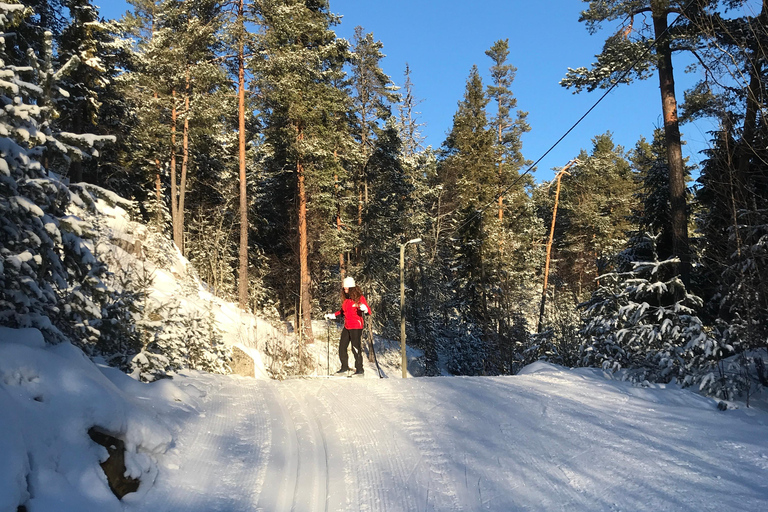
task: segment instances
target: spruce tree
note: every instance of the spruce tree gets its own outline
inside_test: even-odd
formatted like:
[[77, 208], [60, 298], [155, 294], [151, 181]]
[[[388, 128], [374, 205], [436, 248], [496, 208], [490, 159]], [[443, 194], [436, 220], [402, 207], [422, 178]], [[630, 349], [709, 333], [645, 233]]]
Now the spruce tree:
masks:
[[712, 370], [712, 362], [722, 357], [723, 347], [710, 337], [697, 313], [702, 300], [688, 291], [677, 275], [675, 259], [660, 261], [655, 251], [653, 237], [647, 236], [642, 240], [646, 246], [643, 252], [652, 256], [649, 260], [632, 262], [626, 272], [611, 272], [601, 277], [601, 284], [585, 305], [585, 325], [582, 332], [586, 339], [583, 348], [583, 364], [600, 367], [614, 372], [624, 370], [629, 378], [636, 381], [664, 382], [677, 381], [690, 386]]
[[[690, 23], [706, 33], [713, 43], [699, 48], [703, 64], [720, 75], [731, 77], [734, 83], [724, 87], [719, 83], [710, 84], [702, 81], [687, 99], [687, 111], [692, 116], [713, 115], [720, 119], [720, 128], [713, 135], [712, 146], [702, 167], [696, 197], [700, 205], [697, 226], [707, 243], [702, 248], [701, 284], [711, 321], [740, 358], [740, 371], [768, 384], [768, 373], [758, 371], [760, 358], [766, 357], [768, 324], [765, 319], [768, 308], [768, 288], [762, 275], [766, 262], [765, 251], [768, 202], [768, 180], [765, 145], [767, 133], [763, 106], [766, 100], [765, 82], [768, 75], [768, 56], [765, 49], [768, 15], [768, 2], [763, 1], [759, 11], [729, 19], [717, 12], [701, 16]], [[741, 6], [746, 2], [735, 1], [726, 3], [731, 7]], [[717, 59], [723, 52], [727, 52], [729, 60]], [[753, 356], [755, 360], [754, 371], [749, 360]]]
[[97, 8], [93, 6], [90, 0], [68, 0], [66, 4], [70, 14], [70, 20], [57, 39], [56, 61], [58, 67], [67, 66], [68, 72], [60, 82], [60, 90], [65, 91], [52, 99], [58, 112], [54, 125], [57, 131], [71, 133], [93, 132], [102, 135], [117, 136], [107, 151], [91, 159], [91, 152], [79, 152], [57, 170], [74, 182], [87, 181], [118, 191], [127, 196], [139, 188], [130, 182], [134, 177], [127, 173], [120, 162], [119, 155], [126, 151], [125, 138], [133, 125], [131, 113], [119, 85], [121, 70], [131, 67], [131, 43], [117, 35], [121, 30], [120, 24], [100, 22]]
[[[49, 175], [42, 163], [44, 156], [59, 157], [68, 147], [57, 140], [48, 127], [53, 108], [45, 96], [46, 84], [56, 86], [50, 58], [39, 56], [32, 51], [25, 55], [15, 49], [8, 49], [18, 38], [1, 37], [0, 42], [0, 72], [4, 78], [0, 84], [0, 238], [0, 324], [14, 328], [29, 327], [40, 329], [47, 341], [53, 343], [69, 340], [87, 349], [93, 348], [100, 336], [97, 326], [102, 317], [102, 307], [109, 299], [110, 289], [104, 285], [105, 267], [94, 255], [97, 228], [89, 214], [94, 212], [96, 198], [88, 189], [77, 187], [69, 188], [54, 175]], [[0, 33], [7, 35], [29, 19], [31, 12], [22, 5], [0, 4]], [[43, 51], [46, 56], [52, 55], [51, 38], [47, 38]], [[78, 138], [89, 139], [85, 134], [76, 134]], [[27, 62], [17, 60], [22, 54]]]
[[421, 144], [424, 140], [419, 127], [423, 125], [417, 121], [420, 112], [416, 111], [416, 106], [421, 102], [414, 96], [414, 85], [411, 79], [411, 69], [407, 62], [404, 74], [403, 94], [401, 96], [401, 100], [398, 106], [398, 125], [403, 143], [403, 153], [406, 158], [411, 158], [415, 156], [422, 148]]
[[633, 223], [637, 225], [638, 232], [642, 238], [644, 232], [656, 237], [655, 248], [661, 260], [673, 257], [672, 234], [668, 181], [669, 170], [662, 131], [657, 129], [654, 133], [653, 141], [649, 144], [643, 137], [636, 145], [630, 156], [638, 187], [636, 197], [635, 209], [632, 214]]
[[367, 247], [365, 263], [363, 270], [369, 289], [382, 290], [373, 302], [377, 303], [378, 322], [393, 325], [399, 325], [399, 292], [397, 261], [392, 257], [398, 254], [400, 243], [417, 236], [409, 230], [410, 220], [414, 212], [411, 198], [413, 189], [401, 160], [401, 142], [393, 118], [380, 133], [368, 163], [371, 190], [370, 203], [363, 218], [366, 228], [360, 240], [362, 246]]
[[[454, 295], [452, 307], [458, 312], [455, 342], [456, 353], [454, 357], [471, 359], [460, 364], [455, 368], [461, 373], [480, 373], [490, 344], [495, 343], [495, 336], [490, 332], [491, 324], [488, 309], [488, 248], [486, 217], [494, 215], [485, 208], [495, 203], [497, 176], [494, 151], [494, 133], [489, 126], [486, 109], [488, 101], [477, 67], [472, 67], [463, 99], [459, 104], [450, 132], [442, 147], [443, 158], [438, 169], [438, 178], [446, 193], [438, 215], [450, 215], [452, 236], [441, 242], [449, 255], [449, 274]], [[465, 331], [471, 325], [477, 325], [477, 332]]]

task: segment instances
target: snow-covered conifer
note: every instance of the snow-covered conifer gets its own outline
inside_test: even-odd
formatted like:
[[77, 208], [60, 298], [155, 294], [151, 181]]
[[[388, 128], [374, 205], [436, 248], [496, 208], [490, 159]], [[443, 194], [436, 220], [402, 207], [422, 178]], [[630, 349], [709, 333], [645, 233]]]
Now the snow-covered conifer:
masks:
[[688, 291], [677, 273], [677, 262], [674, 258], [660, 261], [656, 258], [655, 239], [646, 234], [643, 245], [653, 256], [646, 261], [636, 261], [629, 264], [630, 270], [609, 273], [599, 278], [601, 284], [584, 305], [586, 323], [582, 331], [586, 339], [582, 349], [582, 363], [591, 366], [599, 366], [612, 371], [627, 370], [629, 378], [641, 381], [668, 382], [676, 379], [685, 384], [692, 384], [706, 360], [719, 356], [722, 349], [708, 333], [697, 314], [702, 304], [701, 299]]

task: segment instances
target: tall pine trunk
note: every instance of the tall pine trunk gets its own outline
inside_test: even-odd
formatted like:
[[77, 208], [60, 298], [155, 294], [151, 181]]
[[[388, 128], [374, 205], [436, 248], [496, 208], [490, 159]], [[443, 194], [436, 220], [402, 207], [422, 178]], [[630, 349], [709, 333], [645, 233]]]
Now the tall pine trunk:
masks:
[[[499, 123], [497, 137], [500, 152], [498, 164], [499, 189], [498, 198], [498, 220], [503, 223], [503, 205], [504, 201], [503, 196], [503, 155], [501, 154], [503, 141], [502, 138], [502, 123], [500, 120]], [[503, 242], [500, 242], [500, 251], [503, 251]]]
[[240, 309], [246, 309], [248, 301], [248, 223], [247, 202], [245, 140], [245, 69], [244, 44], [244, 0], [239, 0], [238, 9], [238, 20], [241, 30], [239, 37], [238, 48], [238, 125], [239, 134], [238, 141], [239, 160], [240, 200], [239, 204], [240, 212], [240, 236], [239, 259], [238, 291], [239, 305]]
[[[156, 169], [155, 178], [155, 184], [156, 206], [157, 210], [155, 214], [157, 225], [160, 226], [163, 218], [161, 204], [162, 206], [162, 167], [159, 159], [155, 157], [155, 165]], [[153, 2], [151, 10], [150, 41], [154, 40], [155, 34], [155, 12], [156, 6]], [[156, 106], [158, 103], [158, 93], [156, 89], [153, 94]]]
[[182, 162], [180, 183], [179, 190], [179, 199], [177, 211], [178, 215], [178, 228], [180, 245], [177, 244], [183, 254], [185, 254], [184, 239], [185, 196], [186, 192], [186, 186], [189, 158], [189, 128], [190, 106], [190, 70], [187, 64], [185, 80], [185, 112], [183, 128], [182, 145]]
[[[342, 234], [342, 206], [339, 187], [339, 181], [338, 172], [334, 176], [334, 182], [336, 205], [337, 212], [336, 213], [336, 224], [337, 232], [340, 238]], [[343, 248], [339, 253], [339, 267], [341, 276], [344, 277], [346, 272], [345, 266], [344, 253]], [[338, 150], [334, 149], [334, 160], [338, 163]]]
[[178, 227], [177, 194], [176, 159], [176, 130], [178, 113], [176, 106], [176, 91], [174, 87], [171, 92], [172, 100], [171, 123], [171, 145], [170, 168], [170, 174], [171, 188], [170, 192], [171, 198], [171, 216], [173, 240], [177, 248], [181, 249], [181, 242], [179, 239], [177, 225]]
[[162, 219], [162, 186], [161, 165], [160, 160], [156, 158], [155, 161], [155, 187], [156, 205], [155, 220], [159, 226]]
[[309, 253], [307, 219], [307, 199], [305, 183], [305, 169], [300, 159], [297, 163], [298, 191], [298, 220], [299, 242], [300, 276], [300, 297], [302, 321], [302, 329], [303, 339], [305, 343], [313, 343], [313, 336], [311, 322], [311, 279], [309, 271]]
[[671, 47], [669, 37], [667, 33], [668, 26], [666, 9], [653, 9], [653, 20], [654, 32], [657, 43], [658, 67], [665, 136], [669, 170], [669, 194], [673, 252], [680, 260], [679, 272], [684, 283], [690, 284], [691, 258], [688, 237], [685, 171], [681, 146], [681, 139], [677, 109]]

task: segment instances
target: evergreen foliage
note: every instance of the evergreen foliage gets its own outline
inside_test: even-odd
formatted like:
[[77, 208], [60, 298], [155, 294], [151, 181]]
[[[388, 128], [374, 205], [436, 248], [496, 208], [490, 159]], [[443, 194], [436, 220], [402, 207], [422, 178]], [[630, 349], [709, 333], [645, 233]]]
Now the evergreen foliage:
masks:
[[[536, 360], [603, 367], [639, 381], [679, 382], [727, 399], [754, 393], [768, 384], [768, 288], [763, 275], [768, 264], [768, 193], [765, 110], [767, 2], [759, 13], [725, 18], [745, 1], [590, 0], [580, 18], [590, 32], [613, 25], [593, 66], [569, 70], [561, 84], [577, 91], [606, 88], [659, 74], [665, 126], [627, 152], [606, 133], [597, 136], [562, 180], [543, 330], [531, 333], [539, 310], [546, 238], [555, 201], [553, 188], [535, 184], [521, 145], [528, 114], [517, 109], [509, 39], [496, 40], [484, 54], [490, 59], [488, 74], [473, 66], [441, 150], [424, 149], [410, 68], [406, 65], [402, 95], [382, 67], [385, 46], [359, 26], [350, 44], [332, 30], [339, 21], [326, 0], [263, 0], [232, 3], [209, 0], [129, 0], [134, 9], [119, 22], [102, 22], [91, 0], [32, 1], [1, 5], [0, 136], [0, 324], [41, 328], [49, 342], [71, 339], [92, 355], [148, 381], [187, 367], [226, 373], [229, 356], [208, 307], [189, 312], [180, 300], [152, 297], [152, 276], [126, 264], [100, 211], [110, 205], [150, 224], [141, 251], [148, 265], [169, 271], [178, 248], [192, 263], [183, 279], [190, 294], [203, 289], [267, 316], [295, 323], [300, 341], [312, 340], [311, 319], [321, 310], [336, 309], [340, 277], [351, 274], [367, 295], [377, 335], [398, 338], [400, 317], [398, 251], [403, 242], [419, 237], [423, 243], [407, 247], [405, 263], [406, 327], [409, 343], [425, 351], [426, 374], [509, 374]], [[687, 93], [682, 120], [715, 115], [721, 122], [702, 167], [692, 208], [674, 104], [672, 54], [693, 49], [708, 78]], [[311, 363], [301, 344], [269, 343], [266, 350], [274, 377], [303, 373]], [[240, 63], [247, 64], [243, 127], [239, 119]], [[696, 213], [695, 250], [688, 250], [687, 215]], [[240, 163], [241, 132], [245, 136], [246, 164]]]
[[118, 78], [121, 69], [131, 66], [130, 42], [117, 36], [122, 27], [114, 22], [104, 23], [99, 20], [97, 8], [93, 6], [90, 0], [68, 0], [66, 3], [70, 13], [70, 20], [56, 41], [56, 58], [57, 66], [68, 70], [58, 83], [59, 94], [51, 98], [58, 114], [53, 124], [56, 131], [71, 134], [89, 132], [104, 136], [110, 136], [109, 152], [75, 151], [66, 162], [49, 162], [48, 168], [70, 178], [72, 182], [86, 181], [125, 193], [130, 183], [130, 176], [122, 167], [117, 157], [124, 148], [123, 140], [131, 121], [128, 107], [119, 89]]
[[597, 277], [614, 267], [617, 255], [625, 248], [629, 233], [633, 228], [630, 218], [632, 211], [636, 208], [634, 194], [635, 187], [634, 178], [623, 149], [614, 145], [610, 132], [594, 138], [591, 154], [584, 151], [578, 156], [579, 163], [570, 176], [563, 179], [556, 229], [555, 242], [558, 276], [581, 299], [593, 290], [593, 283]]
[[663, 146], [663, 133], [657, 129], [654, 133], [653, 141], [649, 144], [643, 137], [636, 145], [630, 157], [638, 185], [636, 196], [637, 201], [632, 216], [633, 222], [637, 227], [639, 233], [648, 233], [656, 237], [656, 249], [661, 259], [666, 259], [672, 256], [672, 239], [668, 179], [668, 166], [666, 162], [666, 152]]
[[[46, 123], [51, 108], [44, 98], [44, 88], [35, 80], [41, 76], [33, 72], [38, 68], [37, 56], [32, 53], [30, 65], [12, 61], [12, 52], [7, 51], [7, 44], [16, 38], [4, 38], [0, 41], [1, 87], [0, 145], [1, 211], [0, 266], [3, 272], [0, 287], [1, 320], [3, 324], [12, 327], [35, 327], [42, 331], [49, 342], [59, 342], [68, 337], [84, 345], [92, 344], [99, 334], [93, 324], [101, 315], [100, 303], [105, 291], [101, 280], [106, 269], [93, 255], [94, 226], [85, 214], [93, 208], [94, 198], [85, 190], [71, 191], [55, 177], [49, 177], [41, 162], [47, 147], [67, 151], [51, 134]], [[0, 8], [0, 30], [4, 33], [17, 27], [30, 13], [21, 5], [3, 4]], [[52, 76], [49, 69], [43, 77]]]
[[676, 272], [676, 262], [672, 260], [658, 261], [655, 250], [655, 240], [649, 235], [643, 239], [654, 259], [632, 262], [628, 271], [610, 273], [600, 277], [601, 285], [584, 305], [586, 323], [581, 333], [586, 339], [583, 348], [583, 364], [600, 367], [615, 372], [623, 369], [628, 373], [627, 377], [635, 381], [668, 382], [676, 380], [685, 384], [691, 384], [707, 370], [710, 363], [722, 357], [724, 350], [708, 332], [696, 313], [702, 304], [701, 299], [688, 291]]
[[[311, 250], [309, 240], [319, 240], [321, 231], [331, 223], [337, 181], [344, 177], [336, 156], [340, 147], [348, 147], [349, 131], [343, 128], [348, 117], [349, 98], [345, 90], [335, 85], [344, 78], [343, 66], [350, 58], [348, 42], [337, 38], [331, 28], [339, 19], [329, 12], [327, 2], [286, 1], [262, 1], [257, 7], [258, 18], [264, 30], [259, 55], [252, 63], [259, 95], [258, 107], [263, 128], [262, 163], [265, 171], [259, 188], [269, 192], [267, 200], [259, 205], [265, 220], [272, 226], [260, 233], [260, 240], [271, 247], [279, 263], [273, 265], [275, 273], [270, 279], [270, 284], [282, 289], [280, 295], [292, 294], [289, 290], [300, 290], [300, 304], [293, 311], [301, 310], [305, 340], [312, 340], [310, 317], [313, 305], [309, 264], [315, 262], [317, 253]], [[283, 301], [284, 306], [293, 309], [293, 301]], [[286, 268], [299, 268], [298, 274]]]

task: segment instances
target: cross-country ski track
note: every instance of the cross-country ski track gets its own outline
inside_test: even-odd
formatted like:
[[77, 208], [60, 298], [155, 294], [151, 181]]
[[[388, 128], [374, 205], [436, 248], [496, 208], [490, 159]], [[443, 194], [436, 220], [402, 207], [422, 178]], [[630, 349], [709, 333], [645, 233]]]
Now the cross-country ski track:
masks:
[[175, 444], [158, 458], [159, 471], [153, 486], [138, 500], [124, 499], [126, 510], [205, 512], [468, 511], [559, 510], [563, 511], [766, 510], [768, 503], [768, 414], [751, 409], [717, 411], [716, 402], [685, 390], [634, 387], [627, 383], [608, 380], [594, 370], [566, 370], [543, 364], [515, 377], [364, 378], [325, 378], [279, 381], [191, 373], [178, 376], [174, 383], [195, 399], [194, 409], [179, 414]]

